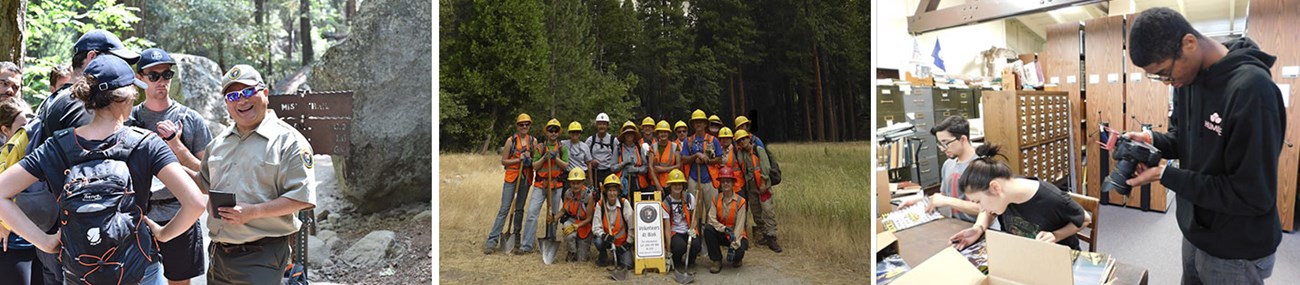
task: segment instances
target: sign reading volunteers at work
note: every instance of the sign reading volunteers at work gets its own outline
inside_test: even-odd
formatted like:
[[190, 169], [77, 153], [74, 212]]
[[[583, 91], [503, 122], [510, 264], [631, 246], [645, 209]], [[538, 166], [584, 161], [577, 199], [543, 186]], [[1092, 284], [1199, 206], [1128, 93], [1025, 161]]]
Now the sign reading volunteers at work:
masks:
[[636, 252], [637, 258], [661, 258], [665, 256], [663, 249], [663, 218], [659, 215], [661, 214], [660, 205], [656, 202], [650, 201], [637, 203], [635, 207], [636, 211]]

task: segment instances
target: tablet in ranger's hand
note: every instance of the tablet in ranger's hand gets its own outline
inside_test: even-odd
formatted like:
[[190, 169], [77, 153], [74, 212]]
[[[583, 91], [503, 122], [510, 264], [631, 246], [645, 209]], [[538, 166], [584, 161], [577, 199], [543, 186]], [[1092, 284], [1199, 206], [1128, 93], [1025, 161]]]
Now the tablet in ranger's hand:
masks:
[[209, 205], [210, 215], [218, 219], [222, 219], [220, 212], [216, 209], [223, 207], [232, 207], [236, 206], [236, 199], [233, 193], [229, 193], [213, 191], [209, 191]]

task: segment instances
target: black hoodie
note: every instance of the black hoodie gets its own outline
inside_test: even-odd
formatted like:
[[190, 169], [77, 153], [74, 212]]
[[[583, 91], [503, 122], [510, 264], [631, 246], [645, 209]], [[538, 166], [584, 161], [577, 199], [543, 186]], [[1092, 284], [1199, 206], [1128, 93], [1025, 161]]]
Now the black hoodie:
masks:
[[1160, 182], [1177, 193], [1177, 218], [1185, 239], [1198, 248], [1214, 256], [1225, 259], [1256, 259], [1273, 255], [1281, 240], [1280, 221], [1276, 202], [1278, 162], [1286, 125], [1286, 113], [1279, 88], [1271, 79], [1270, 68], [1277, 58], [1260, 50], [1254, 42], [1245, 37], [1225, 43], [1230, 52], [1207, 69], [1202, 69], [1192, 83], [1175, 89], [1169, 132], [1154, 135], [1154, 144], [1168, 159], [1179, 159], [1181, 166], [1166, 168]]

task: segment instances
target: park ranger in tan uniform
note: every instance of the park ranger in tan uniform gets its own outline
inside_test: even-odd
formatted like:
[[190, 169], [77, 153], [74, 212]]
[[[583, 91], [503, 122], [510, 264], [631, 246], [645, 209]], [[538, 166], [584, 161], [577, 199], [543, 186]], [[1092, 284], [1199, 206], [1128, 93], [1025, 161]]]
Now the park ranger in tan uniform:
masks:
[[227, 110], [235, 124], [216, 135], [208, 148], [197, 178], [198, 184], [210, 191], [232, 193], [236, 196], [237, 206], [218, 208], [220, 219], [210, 215], [207, 222], [211, 239], [208, 284], [277, 284], [289, 262], [290, 254], [289, 239], [301, 228], [301, 221], [295, 217], [298, 211], [312, 207], [316, 204], [316, 182], [314, 176], [311, 146], [302, 135], [267, 109], [268, 93], [259, 73], [248, 65], [237, 65], [223, 76], [223, 89]]

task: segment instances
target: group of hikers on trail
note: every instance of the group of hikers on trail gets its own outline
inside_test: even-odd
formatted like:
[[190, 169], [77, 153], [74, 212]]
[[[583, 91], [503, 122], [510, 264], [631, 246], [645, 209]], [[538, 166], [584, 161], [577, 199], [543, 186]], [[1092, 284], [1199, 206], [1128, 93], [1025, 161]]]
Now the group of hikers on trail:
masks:
[[[563, 242], [568, 262], [589, 262], [594, 245], [596, 266], [625, 269], [634, 267], [635, 240], [638, 236], [631, 196], [658, 193], [663, 223], [662, 244], [670, 255], [672, 268], [687, 268], [702, 251], [707, 252], [712, 273], [719, 273], [725, 261], [738, 269], [749, 246], [750, 222], [758, 243], [780, 254], [782, 249], [778, 242], [772, 187], [780, 183], [780, 170], [761, 140], [751, 132], [751, 121], [744, 116], [735, 117], [734, 133], [717, 115], [707, 116], [703, 110], [695, 110], [687, 123], [678, 120], [670, 129], [669, 121], [645, 117], [639, 125], [630, 120], [623, 123], [615, 135], [610, 133], [610, 117], [602, 112], [595, 117], [596, 133], [583, 139], [582, 123], [573, 120], [565, 130], [558, 119], [550, 119], [545, 125], [542, 139], [531, 136], [532, 117], [520, 113], [515, 120], [516, 133], [505, 140], [501, 156], [505, 174], [500, 205], [483, 250], [486, 255], [499, 250], [517, 255], [533, 253], [539, 242]], [[537, 237], [538, 217], [543, 218], [545, 237]], [[551, 210], [546, 214], [540, 214], [544, 204]], [[568, 131], [568, 140], [561, 138], [562, 131]]]

